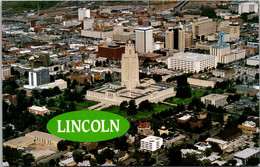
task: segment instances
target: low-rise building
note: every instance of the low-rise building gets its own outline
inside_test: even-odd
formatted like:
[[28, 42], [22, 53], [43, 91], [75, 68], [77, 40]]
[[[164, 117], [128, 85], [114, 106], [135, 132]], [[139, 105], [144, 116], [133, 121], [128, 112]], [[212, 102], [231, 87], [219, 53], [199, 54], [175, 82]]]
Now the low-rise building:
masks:
[[220, 78], [215, 78], [213, 77], [208, 79], [204, 79], [194, 78], [189, 77], [188, 79], [187, 77], [187, 81], [190, 85], [202, 87], [206, 87], [204, 88], [209, 87], [214, 88], [214, 87], [216, 83], [217, 82], [221, 82], [224, 80]]
[[54, 81], [54, 82], [38, 86], [37, 88], [42, 89], [48, 89], [52, 88], [53, 89], [55, 87], [59, 87], [60, 90], [63, 90], [67, 88], [67, 82], [65, 80], [61, 79], [58, 79]]
[[256, 95], [259, 91], [259, 90], [254, 88], [245, 86], [237, 85], [236, 88], [236, 93], [241, 94], [252, 96]]
[[224, 69], [219, 69], [213, 70], [212, 74], [217, 77], [227, 78], [231, 78], [235, 72], [233, 68], [222, 68]]
[[210, 104], [215, 106], [217, 107], [225, 105], [227, 103], [226, 98], [227, 100], [227, 96], [218, 94], [212, 94], [205, 96], [201, 98], [201, 100], [206, 106]]
[[179, 118], [178, 119], [178, 123], [186, 123], [191, 117], [192, 116], [188, 114], [183, 116]]
[[153, 136], [149, 136], [141, 140], [141, 145], [140, 149], [143, 150], [150, 151], [154, 151], [158, 149], [160, 149], [163, 144], [163, 139], [159, 137]]
[[43, 132], [38, 131], [34, 131], [29, 133], [28, 133], [24, 136], [20, 137], [10, 140], [7, 141], [2, 144], [5, 146], [9, 146], [13, 148], [23, 148], [27, 147], [32, 144], [35, 143], [40, 143], [48, 145], [57, 147], [57, 143], [63, 139], [57, 137], [51, 134]]
[[239, 128], [241, 129], [243, 134], [254, 137], [255, 136], [259, 134], [259, 117], [249, 117], [246, 119], [248, 120], [243, 123], [238, 125], [238, 129]]
[[246, 64], [250, 66], [255, 66], [259, 65], [259, 55], [251, 57], [246, 60]]
[[260, 151], [258, 150], [256, 150], [251, 148], [247, 148], [235, 154], [234, 157], [238, 158], [242, 160], [244, 164], [246, 164], [249, 158], [253, 157], [257, 157], [255, 158], [259, 157], [259, 153]]
[[28, 108], [29, 112], [35, 114], [35, 115], [39, 115], [50, 114], [51, 111], [49, 110], [44, 106], [41, 106], [43, 107], [32, 105], [34, 106], [32, 106]]
[[217, 143], [222, 150], [226, 149], [228, 146], [228, 142], [226, 141], [221, 140], [214, 138], [207, 138], [206, 141], [210, 143]]
[[216, 57], [212, 55], [201, 54], [195, 53], [191, 53], [185, 52], [187, 53], [179, 54], [181, 55], [172, 56], [168, 58], [168, 64], [167, 64], [169, 69], [180, 70], [182, 70], [186, 72], [197, 72], [202, 71], [206, 69], [216, 68], [217, 63], [216, 61]]
[[144, 122], [140, 122], [138, 126], [137, 127], [137, 134], [140, 134], [146, 136], [154, 135], [154, 131], [150, 129], [152, 128], [151, 127], [150, 123]]
[[65, 160], [59, 162], [59, 166], [75, 166], [77, 164], [74, 160], [72, 156], [71, 158], [69, 158]]
[[238, 137], [242, 134], [242, 131], [238, 128], [230, 128], [228, 129], [224, 129], [226, 130], [222, 131], [215, 136], [213, 136], [213, 138], [225, 141], [230, 141], [237, 138]]

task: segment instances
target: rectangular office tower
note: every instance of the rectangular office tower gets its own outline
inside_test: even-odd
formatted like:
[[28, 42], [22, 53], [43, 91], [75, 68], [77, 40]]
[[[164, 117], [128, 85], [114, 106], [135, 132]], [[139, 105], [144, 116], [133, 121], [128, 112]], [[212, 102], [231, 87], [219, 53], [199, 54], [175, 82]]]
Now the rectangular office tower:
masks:
[[165, 40], [166, 48], [175, 49], [183, 51], [185, 50], [185, 30], [181, 28], [177, 28], [169, 27], [167, 31], [166, 29], [165, 38]]
[[153, 51], [153, 27], [149, 26], [144, 26], [140, 27], [136, 27], [135, 32], [135, 37], [136, 51], [139, 53], [152, 53]]
[[49, 83], [50, 83], [50, 75], [49, 70], [48, 68], [40, 67], [41, 68], [34, 69], [31, 71], [29, 71], [29, 86], [38, 87], [36, 86], [43, 85]]

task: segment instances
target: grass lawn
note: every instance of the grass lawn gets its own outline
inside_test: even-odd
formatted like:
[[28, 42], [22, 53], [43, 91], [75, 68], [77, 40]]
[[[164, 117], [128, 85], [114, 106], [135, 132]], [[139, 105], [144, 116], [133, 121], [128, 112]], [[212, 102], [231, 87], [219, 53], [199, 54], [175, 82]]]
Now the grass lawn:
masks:
[[190, 98], [187, 98], [184, 99], [173, 97], [173, 99], [170, 98], [165, 101], [171, 103], [176, 104], [182, 104], [183, 102], [183, 104], [191, 102], [194, 97], [195, 97], [199, 98], [203, 96], [203, 92], [194, 91], [196, 92], [194, 92], [193, 90], [192, 95]]
[[153, 107], [153, 111], [150, 111], [146, 110], [142, 111], [138, 110], [136, 115], [127, 115], [127, 112], [126, 111], [122, 111], [118, 110], [121, 108], [118, 106], [112, 106], [105, 109], [103, 110], [106, 111], [111, 112], [117, 114], [128, 117], [132, 118], [143, 119], [141, 118], [146, 118], [152, 116], [153, 113], [159, 113], [163, 111], [172, 107], [172, 106], [164, 104], [154, 104], [152, 105]]
[[[76, 106], [76, 108], [83, 109], [87, 109], [89, 107], [99, 103], [99, 102], [92, 101], [88, 100], [84, 101], [79, 103], [75, 101], [74, 102]], [[60, 99], [58, 98], [55, 99], [56, 105], [58, 103], [59, 104], [60, 103]], [[66, 101], [67, 104], [69, 105], [71, 102], [70, 101]], [[57, 108], [56, 106], [55, 108]]]

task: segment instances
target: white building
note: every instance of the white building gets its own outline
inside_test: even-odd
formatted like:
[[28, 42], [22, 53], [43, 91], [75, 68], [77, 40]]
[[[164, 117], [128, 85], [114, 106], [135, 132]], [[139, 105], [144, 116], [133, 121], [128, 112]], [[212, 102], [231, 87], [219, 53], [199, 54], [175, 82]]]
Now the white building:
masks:
[[259, 55], [255, 56], [254, 56], [247, 59], [246, 64], [250, 66], [255, 66], [259, 65]]
[[59, 80], [55, 80], [55, 82], [50, 83], [38, 86], [39, 89], [48, 89], [56, 87], [56, 86], [59, 87], [60, 90], [63, 90], [67, 88], [67, 82], [66, 81], [62, 79], [57, 79]]
[[150, 151], [154, 151], [158, 149], [160, 149], [163, 144], [163, 138], [154, 136], [149, 136], [141, 140], [141, 145], [140, 149]]
[[217, 107], [225, 105], [227, 103], [226, 98], [227, 100], [227, 96], [218, 94], [209, 94], [209, 95], [202, 97], [201, 100], [206, 106], [210, 104], [215, 106]]
[[80, 21], [85, 19], [83, 18], [90, 18], [90, 9], [83, 8], [79, 8], [78, 11], [78, 20]]
[[139, 53], [149, 53], [153, 52], [153, 27], [149, 26], [145, 26], [141, 27], [136, 27], [135, 30], [135, 37], [136, 51]]
[[32, 106], [28, 108], [29, 112], [30, 112], [36, 115], [41, 115], [48, 114], [52, 111], [48, 110], [45, 106], [41, 106], [43, 107], [32, 105], [34, 106]]
[[259, 7], [257, 3], [251, 2], [247, 2], [239, 4], [238, 8], [238, 12], [239, 14], [246, 13], [254, 12], [257, 13], [259, 9], [258, 9]]
[[244, 164], [248, 161], [249, 158], [254, 157], [258, 157], [259, 155], [260, 150], [259, 152], [259, 150], [256, 150], [251, 148], [247, 148], [235, 154], [234, 157], [238, 158], [242, 160]]
[[216, 57], [211, 55], [204, 54], [192, 53], [187, 52], [185, 53], [174, 56], [168, 58], [168, 68], [171, 69], [178, 70], [182, 70], [186, 72], [197, 72], [201, 71], [205, 69], [209, 69], [217, 66]]

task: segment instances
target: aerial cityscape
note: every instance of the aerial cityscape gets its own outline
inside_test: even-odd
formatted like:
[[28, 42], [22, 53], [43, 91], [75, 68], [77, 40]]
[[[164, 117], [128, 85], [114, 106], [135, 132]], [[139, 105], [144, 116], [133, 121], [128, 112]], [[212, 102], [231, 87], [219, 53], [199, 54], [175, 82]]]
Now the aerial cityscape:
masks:
[[[1, 166], [256, 166], [260, 166], [259, 126], [259, 1], [207, 1], [163, 0], [97, 1], [2, 1], [2, 108], [3, 160]], [[79, 142], [67, 140], [56, 136], [48, 131], [47, 123], [56, 116], [78, 110], [98, 110], [119, 115], [131, 124], [129, 130], [121, 136], [109, 140], [93, 142]]]

